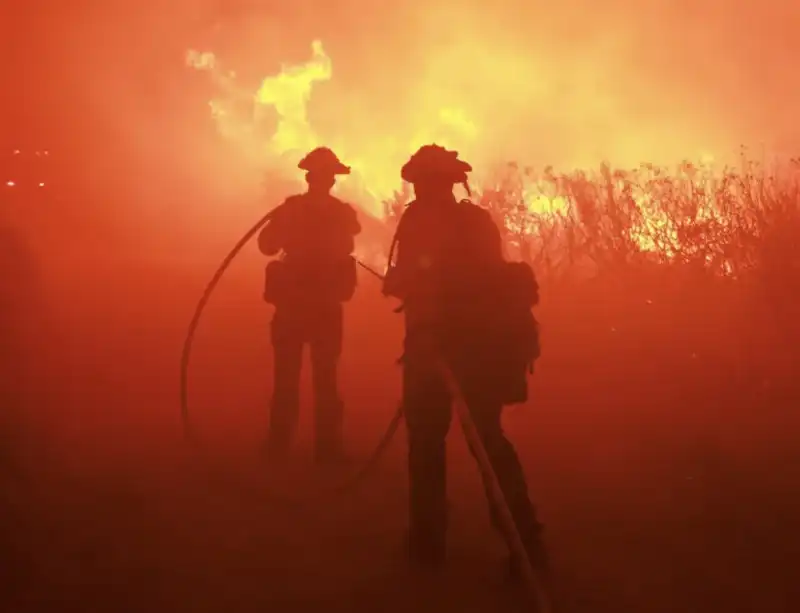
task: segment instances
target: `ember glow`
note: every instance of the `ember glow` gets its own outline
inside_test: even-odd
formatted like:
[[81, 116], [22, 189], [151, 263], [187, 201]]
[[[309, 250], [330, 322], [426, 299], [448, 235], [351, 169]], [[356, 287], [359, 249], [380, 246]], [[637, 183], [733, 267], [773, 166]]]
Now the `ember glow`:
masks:
[[17, 148], [0, 153], [0, 174], [6, 188], [18, 188], [23, 189], [29, 187], [44, 188], [51, 173], [49, 162], [50, 158], [50, 150], [27, 150]]

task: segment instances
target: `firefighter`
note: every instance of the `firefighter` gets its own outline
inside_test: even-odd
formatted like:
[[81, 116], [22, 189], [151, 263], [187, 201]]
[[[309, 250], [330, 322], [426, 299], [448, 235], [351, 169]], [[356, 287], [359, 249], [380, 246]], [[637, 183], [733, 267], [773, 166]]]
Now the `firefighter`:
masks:
[[311, 151], [297, 166], [306, 172], [307, 192], [287, 198], [275, 211], [270, 221], [258, 236], [259, 249], [267, 256], [280, 256], [267, 265], [264, 298], [275, 307], [271, 328], [274, 363], [274, 384], [267, 441], [267, 454], [274, 459], [284, 457], [290, 449], [298, 424], [300, 375], [303, 349], [307, 343], [310, 348], [314, 397], [315, 460], [322, 464], [344, 460], [342, 433], [343, 405], [338, 391], [337, 368], [342, 349], [343, 325], [343, 303], [352, 298], [356, 285], [356, 264], [353, 258], [354, 240], [361, 230], [355, 208], [330, 194], [338, 175], [350, 174], [350, 168], [344, 165], [330, 149], [322, 147]]
[[[470, 193], [466, 178], [472, 167], [458, 158], [458, 153], [432, 144], [419, 149], [402, 168], [401, 178], [412, 185], [416, 194], [399, 221], [395, 238], [396, 260], [389, 265], [383, 293], [402, 299], [405, 324], [403, 367], [403, 403], [408, 432], [409, 508], [409, 552], [411, 564], [438, 565], [445, 561], [447, 517], [445, 440], [451, 421], [451, 399], [435, 357], [440, 356], [455, 376], [488, 455], [532, 564], [540, 569], [546, 566], [540, 528], [518, 456], [501, 428], [502, 406], [524, 401], [527, 396], [527, 374], [538, 354], [538, 331], [530, 309], [538, 300], [538, 287], [531, 270], [523, 264], [505, 262], [500, 234], [488, 211], [467, 200], [458, 201], [453, 192], [455, 184], [463, 184]], [[519, 577], [521, 562], [510, 556], [511, 575]], [[489, 498], [494, 526], [503, 533], [494, 504]]]

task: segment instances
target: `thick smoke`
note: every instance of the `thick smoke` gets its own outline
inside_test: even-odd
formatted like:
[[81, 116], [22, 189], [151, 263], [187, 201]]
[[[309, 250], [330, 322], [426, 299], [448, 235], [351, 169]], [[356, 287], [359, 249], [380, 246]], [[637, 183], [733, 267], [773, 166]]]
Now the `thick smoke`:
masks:
[[[767, 157], [791, 154], [800, 139], [793, 114], [800, 97], [792, 63], [800, 50], [794, 36], [800, 10], [790, 3], [731, 4], [708, 0], [690, 5], [671, 2], [597, 3], [577, 0], [547, 6], [519, 1], [469, 7], [452, 2], [394, 4], [390, 7], [364, 2], [238, 3], [178, 2], [165, 9], [163, 3], [56, 5], [34, 21], [33, 39], [11, 41], [37, 51], [35, 99], [44, 107], [58, 107], [59, 117], [90, 118], [98, 141], [114, 141], [146, 158], [159, 173], [166, 168], [195, 176], [210, 188], [230, 195], [261, 183], [251, 168], [244, 170], [236, 147], [219, 141], [207, 102], [220, 92], [204, 76], [185, 69], [186, 50], [212, 51], [237, 77], [237, 84], [255, 93], [265, 76], [278, 73], [282, 66], [307, 61], [310, 41], [320, 39], [333, 63], [333, 79], [315, 84], [309, 103], [309, 120], [321, 139], [345, 148], [351, 158], [382, 159], [392, 169], [415, 140], [452, 140], [477, 167], [507, 160], [566, 168], [596, 166], [601, 159], [628, 166], [644, 161], [668, 163], [711, 156], [718, 160], [735, 159], [742, 144]], [[449, 114], [471, 129], [470, 134], [454, 134], [442, 117]]]

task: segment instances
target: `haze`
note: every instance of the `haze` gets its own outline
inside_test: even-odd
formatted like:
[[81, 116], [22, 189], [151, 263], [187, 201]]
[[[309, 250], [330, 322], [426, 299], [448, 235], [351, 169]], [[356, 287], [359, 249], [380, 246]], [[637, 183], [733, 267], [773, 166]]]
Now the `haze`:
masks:
[[[290, 466], [268, 466], [261, 455], [271, 383], [270, 308], [261, 301], [264, 258], [249, 244], [228, 271], [204, 314], [191, 362], [190, 409], [205, 446], [200, 456], [183, 439], [178, 401], [179, 360], [188, 322], [208, 279], [230, 248], [264, 213], [304, 185], [295, 163], [303, 148], [276, 146], [277, 111], [252, 104], [265, 79], [310, 61], [317, 40], [331, 64], [331, 77], [312, 83], [302, 139], [331, 146], [359, 172], [340, 189], [362, 212], [358, 257], [384, 257], [393, 226], [381, 201], [400, 189], [399, 170], [416, 145], [435, 140], [458, 149], [473, 166], [476, 197], [489, 193], [497, 164], [597, 171], [606, 159], [615, 167], [698, 161], [723, 174], [726, 161], [740, 166], [740, 144], [750, 159], [770, 167], [800, 151], [799, 4], [791, 2], [423, 2], [145, 2], [31, 0], [0, 8], [2, 174], [0, 178], [0, 435], [0, 568], [15, 572], [0, 593], [2, 611], [166, 611], [199, 613], [321, 610], [514, 611], [519, 599], [502, 581], [502, 548], [492, 532], [477, 471], [457, 428], [451, 434], [452, 565], [441, 578], [411, 576], [401, 556], [406, 524], [405, 441], [402, 431], [367, 478], [338, 497], [323, 493], [345, 477], [310, 467], [309, 372], [304, 372], [302, 437]], [[678, 222], [683, 250], [643, 249], [626, 224], [591, 225], [592, 214], [615, 221], [608, 205], [623, 201], [625, 187], [596, 181], [562, 207], [581, 208], [559, 234], [529, 206], [532, 239], [506, 227], [509, 242], [550, 241], [534, 263], [542, 285], [543, 356], [536, 368], [528, 404], [509, 409], [504, 424], [520, 451], [553, 551], [568, 613], [790, 612], [798, 594], [798, 423], [800, 183], [724, 175], [739, 188], [732, 203], [685, 178], [662, 174], [660, 205]], [[398, 405], [403, 323], [373, 277], [364, 271], [355, 297], [346, 307], [345, 349], [341, 367], [348, 444], [358, 461], [371, 453]], [[213, 54], [217, 73], [187, 66], [189, 50]], [[716, 216], [697, 216], [706, 196], [714, 199]], [[231, 112], [214, 116], [212, 101]]]

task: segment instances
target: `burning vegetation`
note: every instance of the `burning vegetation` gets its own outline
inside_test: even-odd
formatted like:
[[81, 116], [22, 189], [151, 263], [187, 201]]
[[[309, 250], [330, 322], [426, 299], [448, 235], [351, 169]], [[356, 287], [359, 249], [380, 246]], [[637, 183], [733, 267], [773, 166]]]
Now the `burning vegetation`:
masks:
[[[629, 171], [603, 165], [595, 172], [558, 172], [551, 167], [537, 168], [510, 163], [473, 172], [473, 198], [492, 211], [505, 233], [510, 256], [529, 260], [544, 277], [561, 276], [576, 271], [598, 273], [612, 265], [686, 265], [719, 277], [741, 278], [776, 258], [777, 251], [785, 253], [783, 265], [796, 273], [797, 263], [788, 248], [798, 224], [798, 190], [800, 186], [800, 165], [797, 160], [772, 169], [749, 161], [744, 150], [736, 167], [716, 163], [708, 154], [698, 163], [684, 162], [672, 169], [645, 163]], [[222, 136], [240, 144], [243, 154], [264, 165], [290, 168], [303, 152], [322, 144], [330, 146], [353, 166], [353, 175], [343, 180], [340, 189], [372, 215], [390, 224], [413, 195], [408, 186], [400, 186], [398, 170], [408, 153], [425, 143], [434, 141], [453, 149], [473, 149], [481, 132], [464, 108], [442, 106], [422, 129], [404, 139], [375, 135], [369, 140], [319, 135], [309, 120], [308, 107], [315, 85], [331, 80], [335, 71], [321, 41], [312, 41], [310, 58], [304, 63], [282, 66], [278, 73], [265, 77], [256, 89], [244, 86], [213, 52], [190, 50], [186, 55], [187, 66], [210, 74], [218, 96], [209, 101], [210, 111]]]
[[[571, 267], [598, 271], [612, 265], [683, 264], [718, 276], [740, 277], [758, 269], [782, 242], [787, 249], [791, 244], [785, 233], [800, 229], [800, 163], [794, 159], [782, 174], [767, 174], [762, 167], [743, 158], [741, 169], [726, 167], [719, 170], [710, 164], [696, 165], [685, 162], [672, 171], [647, 164], [629, 171], [614, 170], [605, 165], [592, 174], [581, 171], [560, 175], [548, 167], [539, 172], [510, 162], [476, 190], [477, 201], [494, 213], [504, 231], [510, 255], [530, 262], [547, 276], [566, 274]], [[412, 196], [405, 189], [384, 202], [387, 217], [395, 218]], [[787, 251], [787, 266], [796, 270], [800, 261]]]

